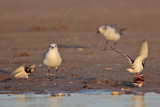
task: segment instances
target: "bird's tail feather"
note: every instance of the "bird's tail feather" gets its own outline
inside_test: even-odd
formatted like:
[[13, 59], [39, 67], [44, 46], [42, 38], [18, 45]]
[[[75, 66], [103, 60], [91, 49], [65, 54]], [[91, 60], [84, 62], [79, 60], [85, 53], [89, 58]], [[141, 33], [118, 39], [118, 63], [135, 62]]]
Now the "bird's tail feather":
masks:
[[128, 29], [126, 28], [122, 28], [121, 27], [120, 32], [122, 32]]

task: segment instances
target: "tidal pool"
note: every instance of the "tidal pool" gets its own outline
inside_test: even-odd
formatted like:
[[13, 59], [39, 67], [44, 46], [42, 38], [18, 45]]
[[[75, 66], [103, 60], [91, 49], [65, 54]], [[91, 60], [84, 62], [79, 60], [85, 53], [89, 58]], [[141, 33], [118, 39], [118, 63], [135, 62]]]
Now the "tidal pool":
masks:
[[123, 94], [118, 96], [114, 96], [109, 92], [102, 92], [93, 91], [89, 92], [81, 92], [71, 93], [69, 97], [66, 92], [66, 96], [54, 97], [53, 97], [49, 94], [44, 95], [42, 94], [13, 94], [10, 96], [7, 95], [9, 94], [0, 94], [0, 107], [159, 107], [160, 105], [160, 94], [157, 94], [153, 92], [145, 93], [144, 96], [139, 95], [127, 94]]

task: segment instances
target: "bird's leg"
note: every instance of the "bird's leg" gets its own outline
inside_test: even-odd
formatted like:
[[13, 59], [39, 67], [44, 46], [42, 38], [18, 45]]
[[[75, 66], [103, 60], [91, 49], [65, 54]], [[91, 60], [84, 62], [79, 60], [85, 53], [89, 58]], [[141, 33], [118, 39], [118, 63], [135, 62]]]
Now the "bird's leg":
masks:
[[55, 67], [56, 71], [56, 77], [59, 78], [57, 74], [58, 74], [58, 67]]
[[114, 49], [116, 49], [117, 42], [114, 42]]
[[48, 67], [48, 74], [49, 78], [47, 79], [50, 79], [50, 69]]
[[139, 77], [134, 74], [134, 77], [137, 78]]
[[141, 79], [143, 79], [140, 75], [138, 72], [138, 77]]
[[29, 78], [28, 79], [30, 82], [34, 82]]
[[107, 50], [108, 43], [108, 39], [107, 41], [106, 39], [105, 46], [104, 50]]
[[58, 72], [58, 68], [56, 66], [56, 72]]
[[16, 77], [17, 82], [19, 83], [20, 82], [18, 77], [17, 79]]

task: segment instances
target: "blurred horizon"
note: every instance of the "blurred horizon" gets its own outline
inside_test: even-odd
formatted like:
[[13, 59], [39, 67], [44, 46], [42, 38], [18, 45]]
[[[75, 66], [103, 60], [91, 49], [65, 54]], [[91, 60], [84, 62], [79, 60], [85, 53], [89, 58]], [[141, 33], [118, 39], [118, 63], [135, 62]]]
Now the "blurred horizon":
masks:
[[102, 0], [98, 1], [94, 0], [66, 0], [68, 1], [62, 0], [57, 1], [55, 0], [45, 0], [47, 1], [39, 0], [33, 0], [29, 1], [21, 0], [16, 0], [12, 1], [8, 0], [3, 0], [0, 4], [0, 33], [26, 32], [33, 32], [37, 31], [46, 32], [95, 32], [100, 25], [104, 25], [116, 23], [118, 22], [120, 25], [120, 27], [125, 27], [131, 30], [142, 30], [146, 31], [151, 30], [160, 30], [160, 21], [159, 23], [160, 15], [160, 11], [157, 11], [160, 9], [159, 5], [160, 1], [156, 0], [155, 1], [143, 0], [139, 1], [139, 0], [130, 1], [126, 0], [116, 1], [118, 0]]

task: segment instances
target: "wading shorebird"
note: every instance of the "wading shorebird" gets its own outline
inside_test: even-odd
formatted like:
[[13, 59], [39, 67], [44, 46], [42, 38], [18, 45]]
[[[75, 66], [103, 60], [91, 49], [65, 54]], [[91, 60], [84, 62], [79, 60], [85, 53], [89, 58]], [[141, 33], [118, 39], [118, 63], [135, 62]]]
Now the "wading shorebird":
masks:
[[106, 41], [104, 50], [107, 50], [107, 46], [109, 42], [110, 41], [114, 41], [114, 48], [116, 48], [117, 41], [120, 40], [120, 39], [122, 35], [122, 31], [126, 30], [126, 28], [121, 28], [123, 29], [118, 28], [118, 24], [116, 22], [116, 24], [104, 26], [105, 25], [100, 26], [98, 31], [97, 32], [97, 33], [101, 33], [105, 39]]
[[[148, 57], [148, 42], [146, 41], [142, 41], [139, 53], [139, 56], [134, 60], [133, 60], [127, 55], [118, 51], [115, 49], [111, 47], [114, 51], [120, 54], [126, 58], [127, 58], [128, 61], [131, 67], [132, 68], [128, 68], [125, 70], [129, 71], [129, 72], [134, 74], [134, 77], [138, 78], [142, 78], [141, 77], [139, 74], [144, 68], [145, 62], [144, 64], [144, 59]], [[138, 73], [138, 76], [135, 75], [135, 73]]]
[[27, 76], [30, 74], [36, 69], [36, 65], [34, 64], [29, 67], [25, 67], [25, 65], [23, 65], [21, 66], [11, 73], [11, 75], [12, 75], [18, 80], [20, 78], [26, 78], [30, 81], [33, 81]]
[[58, 48], [56, 43], [52, 43], [49, 48], [49, 49], [46, 53], [43, 61], [44, 62], [42, 63], [48, 67], [48, 72], [49, 78], [50, 80], [50, 68], [55, 68], [57, 72], [58, 70], [58, 66], [60, 66], [62, 61], [60, 54], [58, 51]]

